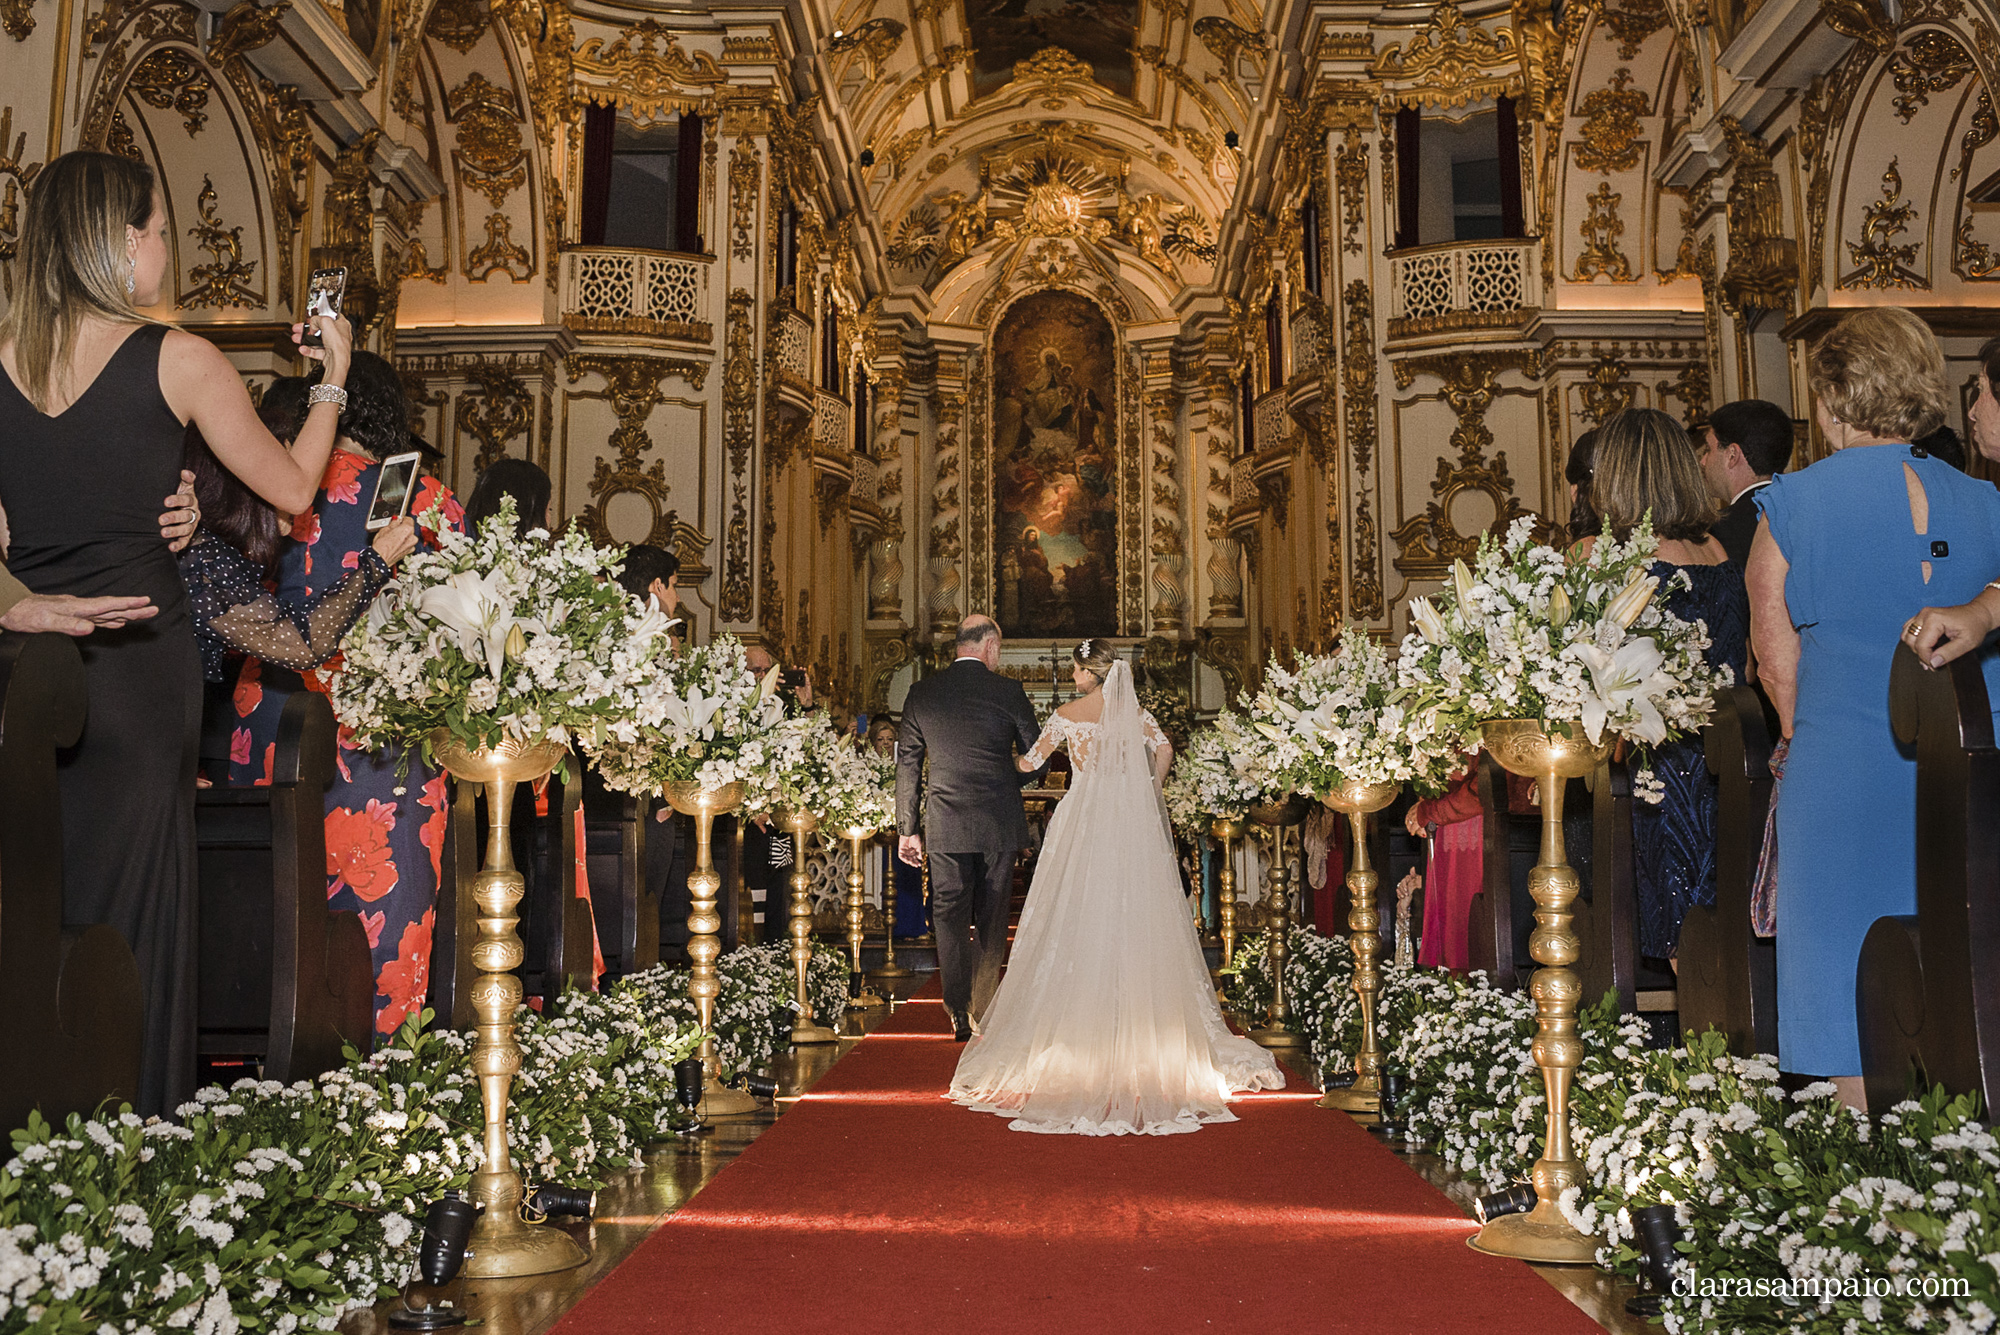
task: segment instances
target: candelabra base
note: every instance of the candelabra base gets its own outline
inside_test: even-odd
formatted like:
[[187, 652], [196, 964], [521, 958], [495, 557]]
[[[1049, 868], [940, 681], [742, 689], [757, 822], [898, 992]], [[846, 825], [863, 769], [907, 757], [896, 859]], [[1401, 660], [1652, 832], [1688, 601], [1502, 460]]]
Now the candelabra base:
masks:
[[899, 979], [911, 977], [914, 971], [897, 962], [890, 961], [873, 970], [869, 971], [871, 977], [879, 979]]
[[856, 995], [852, 996], [846, 1005], [849, 1010], [871, 1010], [889, 1005], [887, 999], [864, 984]]
[[518, 1214], [524, 1187], [517, 1173], [474, 1173], [470, 1190], [472, 1198], [487, 1207], [475, 1224], [467, 1247], [461, 1275], [473, 1279], [507, 1278], [551, 1273], [582, 1265], [590, 1255], [570, 1234], [549, 1225], [526, 1223]]
[[1365, 1081], [1357, 1080], [1353, 1086], [1327, 1090], [1316, 1103], [1318, 1107], [1363, 1114], [1380, 1114], [1379, 1084], [1371, 1077]]
[[736, 1116], [756, 1111], [760, 1106], [755, 1098], [743, 1091], [725, 1087], [711, 1076], [705, 1081], [700, 1109], [701, 1115], [706, 1118]]
[[790, 1042], [796, 1046], [822, 1045], [836, 1043], [840, 1037], [834, 1030], [817, 1024], [795, 1026], [790, 1033]]
[[1279, 1050], [1287, 1050], [1306, 1047], [1309, 1043], [1306, 1038], [1280, 1025], [1273, 1025], [1250, 1030], [1247, 1035], [1253, 1042], [1270, 1049]]
[[1475, 1251], [1540, 1264], [1569, 1265], [1589, 1265], [1595, 1262], [1597, 1241], [1571, 1225], [1553, 1200], [1542, 1198], [1531, 1213], [1501, 1216], [1486, 1223], [1468, 1243]]

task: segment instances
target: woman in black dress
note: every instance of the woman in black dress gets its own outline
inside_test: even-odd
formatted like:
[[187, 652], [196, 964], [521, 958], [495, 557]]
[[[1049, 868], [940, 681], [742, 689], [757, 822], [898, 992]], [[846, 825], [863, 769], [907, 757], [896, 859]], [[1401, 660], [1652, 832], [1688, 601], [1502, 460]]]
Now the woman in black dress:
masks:
[[[152, 619], [96, 633], [80, 642], [87, 678], [88, 713], [81, 742], [59, 760], [66, 922], [116, 925], [135, 950], [146, 1000], [138, 1112], [169, 1113], [192, 1095], [195, 1082], [195, 862], [193, 792], [200, 713], [200, 669], [176, 559], [158, 539], [157, 506], [178, 480], [186, 424], [196, 422], [223, 464], [281, 511], [309, 506], [333, 442], [342, 390], [326, 389], [290, 453], [263, 426], [235, 369], [213, 344], [140, 314], [160, 301], [168, 265], [165, 207], [149, 168], [117, 155], [76, 151], [49, 162], [30, 188], [20, 236], [13, 303], [0, 327], [0, 493], [11, 533], [10, 569], [29, 589], [42, 594], [144, 594], [159, 611]], [[316, 317], [329, 387], [344, 384], [352, 338], [344, 320]]]

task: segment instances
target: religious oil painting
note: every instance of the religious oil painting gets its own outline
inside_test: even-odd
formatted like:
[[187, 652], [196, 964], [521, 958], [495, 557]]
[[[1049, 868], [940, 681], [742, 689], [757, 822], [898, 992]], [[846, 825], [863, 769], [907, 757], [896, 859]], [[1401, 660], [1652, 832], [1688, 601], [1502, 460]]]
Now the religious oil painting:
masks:
[[1108, 318], [1087, 298], [1063, 291], [1045, 291], [1020, 300], [1005, 315], [994, 339], [993, 462], [996, 492], [995, 542], [1001, 625], [1009, 636], [1074, 638], [1117, 634], [1116, 341]]
[[965, 15], [975, 51], [974, 96], [981, 96], [998, 90], [1014, 77], [1014, 66], [1049, 47], [1064, 49], [1091, 67], [1095, 81], [1119, 96], [1133, 97], [1135, 79], [1134, 46], [1137, 22], [1137, 0], [965, 0]]

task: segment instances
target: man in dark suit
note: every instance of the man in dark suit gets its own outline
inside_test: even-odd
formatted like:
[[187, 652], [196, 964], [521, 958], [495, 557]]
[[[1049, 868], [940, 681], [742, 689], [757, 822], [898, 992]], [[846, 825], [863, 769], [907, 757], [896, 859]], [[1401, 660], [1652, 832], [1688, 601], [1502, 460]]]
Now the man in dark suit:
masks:
[[901, 860], [917, 867], [928, 853], [931, 873], [932, 913], [945, 1004], [960, 1042], [970, 1037], [973, 1016], [982, 1015], [997, 986], [1005, 947], [1016, 855], [1030, 841], [1019, 788], [1034, 777], [1017, 771], [1014, 755], [1029, 751], [1039, 735], [1034, 711], [1021, 684], [998, 673], [1001, 631], [992, 618], [976, 614], [963, 620], [957, 634], [957, 658], [950, 668], [917, 681], [908, 692], [898, 739], [897, 809]]
[[1712, 496], [1724, 509], [1723, 517], [1710, 529], [1733, 561], [1745, 568], [1758, 522], [1755, 495], [1790, 461], [1795, 434], [1790, 416], [1775, 404], [1755, 399], [1731, 402], [1716, 410], [1698, 440], [1702, 467]]

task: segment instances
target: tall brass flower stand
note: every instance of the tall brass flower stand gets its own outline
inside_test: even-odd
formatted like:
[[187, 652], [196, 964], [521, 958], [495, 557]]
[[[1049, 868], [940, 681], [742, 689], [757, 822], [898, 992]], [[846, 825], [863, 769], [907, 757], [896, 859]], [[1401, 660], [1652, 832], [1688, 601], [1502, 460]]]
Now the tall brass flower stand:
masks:
[[441, 729], [431, 735], [432, 754], [459, 782], [483, 785], [488, 805], [489, 836], [483, 864], [473, 883], [473, 897], [479, 908], [478, 935], [470, 954], [480, 974], [471, 995], [478, 1021], [471, 1063], [480, 1085], [484, 1128], [483, 1159], [469, 1186], [472, 1199], [485, 1207], [473, 1229], [462, 1273], [471, 1278], [504, 1278], [548, 1273], [581, 1265], [589, 1254], [571, 1235], [557, 1228], [524, 1221], [519, 1210], [525, 1188], [511, 1158], [507, 1122], [511, 1084], [523, 1061], [515, 1036], [514, 1016], [524, 992], [516, 972], [526, 955], [515, 913], [526, 884], [513, 862], [508, 824], [516, 785], [548, 775], [566, 750], [555, 742], [523, 743], [510, 739], [495, 747], [470, 751]]
[[[1220, 940], [1220, 973], [1231, 969], [1235, 950], [1237, 905], [1234, 860], [1234, 843], [1244, 835], [1244, 825], [1241, 819], [1217, 817], [1210, 830], [1220, 845], [1220, 866], [1218, 876], [1218, 928]], [[1227, 1004], [1226, 985], [1220, 988], [1223, 1002]]]
[[788, 930], [795, 973], [795, 1003], [797, 1011], [790, 1037], [791, 1044], [803, 1046], [835, 1043], [839, 1037], [834, 1030], [818, 1023], [809, 988], [809, 970], [813, 946], [813, 933], [810, 879], [805, 854], [805, 840], [818, 826], [818, 818], [809, 812], [788, 809], [778, 813], [778, 821], [793, 841], [793, 865], [789, 880], [791, 895]]
[[847, 904], [847, 932], [851, 953], [851, 994], [848, 1009], [853, 1010], [873, 1009], [887, 1004], [886, 999], [868, 986], [862, 964], [862, 950], [865, 909], [865, 879], [861, 862], [863, 842], [874, 835], [874, 829], [856, 826], [845, 828], [842, 833], [849, 843], [850, 857]]
[[872, 974], [879, 979], [900, 979], [912, 976], [913, 971], [896, 960], [894, 939], [897, 898], [894, 858], [883, 869], [882, 903], [885, 927], [884, 936], [884, 961]]
[[1251, 808], [1250, 820], [1268, 829], [1273, 857], [1265, 904], [1267, 921], [1267, 960], [1274, 984], [1264, 1026], [1250, 1030], [1247, 1036], [1260, 1045], [1274, 1049], [1289, 1049], [1307, 1046], [1307, 1039], [1294, 1028], [1294, 1018], [1283, 979], [1290, 952], [1291, 872], [1288, 851], [1288, 832], [1302, 821], [1310, 803], [1303, 795], [1295, 794], [1285, 801]]
[[1531, 1172], [1538, 1202], [1530, 1213], [1501, 1216], [1484, 1225], [1469, 1245], [1483, 1252], [1546, 1264], [1592, 1264], [1597, 1242], [1571, 1225], [1558, 1207], [1562, 1193], [1580, 1180], [1580, 1166], [1572, 1154], [1569, 1109], [1570, 1086], [1582, 1054], [1575, 1024], [1582, 983], [1573, 968], [1580, 955], [1571, 909], [1579, 890], [1578, 876], [1566, 861], [1562, 825], [1562, 805], [1566, 781], [1593, 772], [1608, 752], [1608, 745], [1593, 745], [1582, 737], [1580, 724], [1555, 732], [1536, 720], [1489, 720], [1482, 725], [1483, 744], [1504, 769], [1537, 779], [1543, 820], [1540, 858], [1530, 875], [1530, 893], [1537, 907], [1529, 953], [1539, 965], [1531, 984], [1538, 1026], [1531, 1050], [1544, 1078], [1546, 1094], [1545, 1150]]
[[741, 802], [745, 786], [740, 782], [717, 788], [704, 788], [696, 781], [667, 781], [662, 791], [675, 810], [695, 818], [697, 862], [688, 879], [690, 898], [688, 955], [691, 967], [690, 994], [705, 1035], [699, 1052], [705, 1069], [701, 1113], [707, 1117], [732, 1116], [756, 1110], [756, 1100], [747, 1093], [721, 1084], [713, 1028], [715, 1003], [721, 989], [715, 963], [719, 956], [721, 919], [716, 902], [721, 882], [713, 860], [712, 834], [715, 817], [733, 811]]
[[1351, 902], [1348, 923], [1353, 964], [1353, 984], [1361, 1019], [1361, 1037], [1353, 1064], [1356, 1079], [1349, 1088], [1328, 1090], [1316, 1105], [1356, 1113], [1380, 1114], [1380, 1050], [1377, 1020], [1381, 976], [1377, 961], [1381, 948], [1377, 902], [1379, 877], [1368, 862], [1367, 817], [1389, 805], [1399, 792], [1399, 784], [1352, 784], [1337, 789], [1322, 799], [1329, 808], [1347, 815], [1352, 833], [1353, 861], [1344, 881]]

